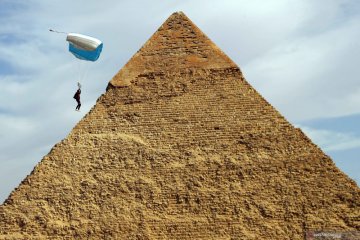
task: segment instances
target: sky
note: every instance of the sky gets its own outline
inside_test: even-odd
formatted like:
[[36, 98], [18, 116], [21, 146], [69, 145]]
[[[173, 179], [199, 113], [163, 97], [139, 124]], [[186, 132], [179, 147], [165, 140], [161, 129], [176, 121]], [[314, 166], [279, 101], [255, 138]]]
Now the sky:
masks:
[[[360, 1], [354, 0], [185, 0], [178, 1], [112, 0], [97, 1], [85, 0], [26, 0], [0, 0], [0, 195], [0, 203], [4, 201], [10, 193], [24, 179], [55, 144], [65, 138], [76, 124], [90, 109], [104, 92], [109, 81], [173, 12], [182, 11], [216, 44], [239, 66], [248, 82], [294, 125], [301, 128], [325, 153], [331, 157], [339, 168], [360, 185], [360, 66]], [[65, 35], [48, 32], [50, 28], [66, 32], [77, 32], [96, 37], [104, 42], [104, 51], [97, 62], [80, 63], [67, 50]], [[82, 109], [80, 113], [74, 111], [76, 104], [72, 98], [80, 78], [82, 85]]]

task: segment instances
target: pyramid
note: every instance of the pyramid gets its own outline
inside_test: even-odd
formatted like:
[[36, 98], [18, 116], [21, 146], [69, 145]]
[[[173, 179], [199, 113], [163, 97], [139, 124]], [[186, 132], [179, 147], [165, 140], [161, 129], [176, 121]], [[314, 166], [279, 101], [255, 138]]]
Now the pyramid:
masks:
[[66, 138], [54, 146], [34, 169], [10, 195], [0, 208], [0, 239], [313, 239], [317, 231], [334, 231], [350, 235], [357, 239], [360, 228], [360, 191], [355, 182], [341, 172], [327, 156], [299, 129], [294, 127], [247, 83], [237, 65], [229, 58], [180, 11], [171, 15], [145, 44], [113, 78], [90, 112], [78, 123]]

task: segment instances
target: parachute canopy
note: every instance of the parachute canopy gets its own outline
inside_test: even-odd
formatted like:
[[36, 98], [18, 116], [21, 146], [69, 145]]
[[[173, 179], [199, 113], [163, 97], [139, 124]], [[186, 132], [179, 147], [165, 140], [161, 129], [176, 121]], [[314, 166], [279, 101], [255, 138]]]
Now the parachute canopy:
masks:
[[103, 45], [103, 43], [99, 40], [95, 38], [88, 36], [76, 33], [68, 33], [66, 39], [69, 43], [69, 51], [76, 57], [82, 60], [92, 61], [96, 61], [99, 57], [101, 53]]

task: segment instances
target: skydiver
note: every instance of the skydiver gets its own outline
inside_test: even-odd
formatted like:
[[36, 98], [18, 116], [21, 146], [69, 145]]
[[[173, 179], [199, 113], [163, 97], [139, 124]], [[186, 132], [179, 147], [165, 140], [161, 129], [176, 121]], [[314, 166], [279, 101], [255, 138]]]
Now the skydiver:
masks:
[[81, 90], [81, 86], [78, 82], [78, 89], [75, 94], [73, 98], [76, 100], [78, 105], [77, 105], [75, 110], [78, 111], [80, 111], [81, 104], [80, 99]]

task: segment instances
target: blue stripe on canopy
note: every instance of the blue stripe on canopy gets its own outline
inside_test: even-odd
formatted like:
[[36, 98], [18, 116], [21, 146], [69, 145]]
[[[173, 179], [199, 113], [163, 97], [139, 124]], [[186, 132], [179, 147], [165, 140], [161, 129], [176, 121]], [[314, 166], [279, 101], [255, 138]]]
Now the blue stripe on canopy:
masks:
[[103, 45], [102, 43], [95, 49], [91, 51], [78, 48], [73, 44], [71, 43], [69, 43], [69, 50], [73, 55], [79, 59], [83, 60], [92, 61], [96, 61], [99, 57], [103, 47]]

